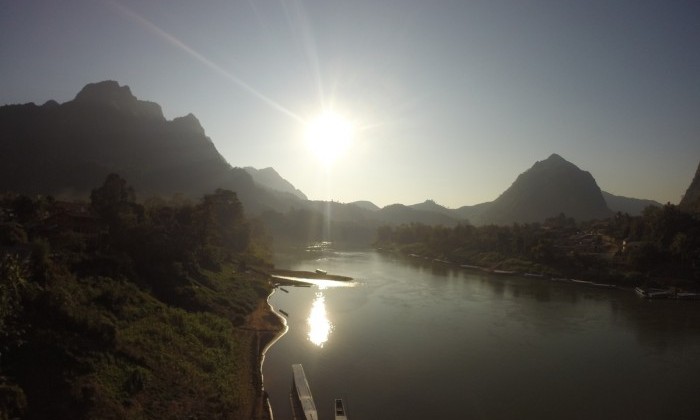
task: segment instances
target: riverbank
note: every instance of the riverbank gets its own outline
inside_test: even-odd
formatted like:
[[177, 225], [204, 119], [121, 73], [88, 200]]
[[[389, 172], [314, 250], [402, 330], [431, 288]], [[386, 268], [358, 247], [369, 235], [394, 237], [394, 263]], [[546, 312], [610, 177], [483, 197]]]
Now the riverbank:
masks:
[[268, 302], [270, 296], [274, 293], [274, 288], [269, 296], [259, 300], [257, 305], [253, 312], [247, 317], [245, 329], [251, 332], [253, 335], [251, 350], [250, 354], [252, 370], [251, 374], [253, 386], [255, 387], [256, 391], [255, 401], [251, 415], [251, 419], [256, 420], [272, 420], [272, 414], [268, 399], [268, 395], [264, 389], [262, 371], [262, 367], [267, 349], [279, 338], [286, 332], [287, 328], [286, 321], [274, 311]]
[[490, 266], [467, 264], [451, 261], [446, 258], [435, 258], [414, 253], [407, 254], [395, 249], [377, 248], [381, 252], [386, 252], [415, 261], [448, 266], [453, 268], [499, 276], [510, 276], [528, 278], [537, 278], [547, 281], [569, 283], [579, 286], [622, 290], [636, 293], [644, 298], [651, 299], [665, 298], [687, 300], [700, 300], [700, 291], [695, 288], [670, 287], [658, 289], [665, 292], [656, 296], [645, 293], [640, 293], [639, 289], [645, 291], [650, 288], [638, 286], [634, 284], [616, 284], [604, 275], [600, 280], [582, 275], [576, 278], [564, 275], [550, 267], [536, 266], [542, 271], [523, 271], [518, 269], [518, 265], [508, 265], [500, 261]]

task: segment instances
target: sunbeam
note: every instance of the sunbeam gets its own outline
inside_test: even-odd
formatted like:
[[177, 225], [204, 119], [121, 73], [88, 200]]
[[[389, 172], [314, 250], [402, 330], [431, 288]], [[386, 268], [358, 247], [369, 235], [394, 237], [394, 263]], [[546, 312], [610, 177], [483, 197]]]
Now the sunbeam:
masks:
[[298, 115], [262, 93], [233, 73], [223, 68], [211, 60], [199, 53], [179, 39], [164, 30], [149, 20], [123, 5], [114, 1], [108, 1], [107, 3], [122, 13], [127, 17], [138, 23], [148, 30], [152, 32], [174, 46], [185, 52], [209, 68], [225, 78], [231, 81], [266, 104], [299, 122], [303, 123], [305, 121]]

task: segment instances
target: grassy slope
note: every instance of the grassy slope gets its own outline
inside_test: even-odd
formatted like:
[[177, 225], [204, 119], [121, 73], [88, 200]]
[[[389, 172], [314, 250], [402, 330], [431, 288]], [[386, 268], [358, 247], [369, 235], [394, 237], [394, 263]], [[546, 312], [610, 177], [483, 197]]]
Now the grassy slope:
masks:
[[[76, 278], [68, 274], [37, 293], [28, 312], [35, 314], [23, 345], [6, 360], [9, 375], [23, 388], [27, 397], [27, 418], [251, 418], [259, 398], [258, 332], [248, 326], [245, 319], [263, 300], [268, 291], [266, 279], [249, 274], [233, 272], [230, 266], [218, 272], [204, 272], [194, 298], [211, 309], [206, 311], [190, 312], [167, 305], [130, 282], [103, 277]], [[278, 328], [272, 319], [268, 329]]]

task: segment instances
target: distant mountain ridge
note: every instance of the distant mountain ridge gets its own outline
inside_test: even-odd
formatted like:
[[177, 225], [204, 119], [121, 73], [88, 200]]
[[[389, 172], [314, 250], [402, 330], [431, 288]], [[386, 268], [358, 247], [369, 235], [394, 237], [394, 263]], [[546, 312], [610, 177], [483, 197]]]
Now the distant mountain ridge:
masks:
[[244, 167], [243, 169], [250, 175], [256, 183], [270, 189], [282, 192], [286, 192], [294, 195], [303, 200], [308, 200], [307, 196], [301, 191], [293, 186], [290, 182], [283, 178], [271, 167], [262, 169], [258, 169], [251, 167]]
[[27, 194], [51, 194], [59, 196], [86, 197], [92, 189], [101, 184], [108, 173], [115, 172], [124, 177], [141, 196], [181, 193], [191, 197], [198, 197], [219, 188], [235, 190], [249, 211], [260, 211], [269, 208], [286, 207], [289, 197], [285, 194], [264, 190], [255, 185], [251, 176], [242, 169], [231, 167], [219, 153], [196, 118], [192, 114], [169, 121], [165, 119], [159, 104], [138, 100], [127, 86], [120, 86], [115, 80], [87, 84], [73, 100], [62, 104], [50, 101], [41, 106], [32, 104], [0, 106], [0, 190], [10, 190]]
[[380, 210], [380, 207], [369, 201], [368, 201], [360, 200], [362, 201], [357, 201], [349, 203], [348, 204], [357, 206], [366, 210], [372, 211], [376, 211]]
[[409, 206], [413, 209], [438, 213], [451, 217], [457, 221], [468, 221], [475, 225], [542, 222], [547, 218], [563, 213], [579, 220], [587, 220], [608, 217], [614, 212], [620, 212], [638, 216], [648, 206], [662, 206], [657, 201], [638, 199], [614, 195], [600, 190], [591, 174], [580, 169], [557, 154], [553, 154], [546, 159], [535, 163], [530, 169], [519, 175], [515, 182], [495, 200], [471, 206], [464, 206], [457, 209], [449, 209], [430, 200]]
[[644, 209], [650, 206], [661, 207], [664, 205], [654, 200], [644, 199], [639, 199], [614, 195], [608, 192], [602, 191], [603, 196], [609, 208], [614, 212], [626, 213], [633, 216], [640, 215]]
[[[84, 197], [111, 172], [120, 173], [143, 198], [151, 194], [168, 195], [179, 192], [194, 198], [222, 187], [236, 191], [248, 212], [258, 213], [270, 210], [283, 213], [293, 209], [306, 209], [348, 223], [358, 223], [367, 225], [411, 223], [454, 225], [467, 222], [478, 225], [540, 222], [559, 213], [581, 220], [607, 217], [617, 211], [638, 214], [648, 205], [661, 205], [651, 200], [630, 199], [602, 192], [591, 175], [556, 154], [536, 163], [516, 179], [495, 201], [452, 209], [440, 205], [431, 200], [411, 205], [396, 204], [380, 208], [367, 200], [346, 204], [308, 200], [305, 194], [271, 168], [233, 168], [222, 157], [193, 114], [167, 121], [157, 103], [136, 99], [128, 86], [121, 86], [114, 81], [87, 84], [72, 101], [61, 104], [51, 100], [40, 106], [33, 104], [0, 106], [0, 189], [30, 194], [72, 194]], [[700, 177], [697, 173], [684, 202], [700, 196]]]

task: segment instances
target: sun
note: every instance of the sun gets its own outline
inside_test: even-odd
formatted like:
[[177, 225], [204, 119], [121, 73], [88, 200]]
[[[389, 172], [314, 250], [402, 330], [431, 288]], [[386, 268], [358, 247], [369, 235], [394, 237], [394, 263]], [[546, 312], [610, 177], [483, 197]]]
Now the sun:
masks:
[[313, 119], [307, 124], [305, 136], [307, 145], [320, 161], [328, 166], [332, 165], [349, 147], [353, 139], [354, 129], [349, 120], [336, 113], [329, 111], [325, 111]]

